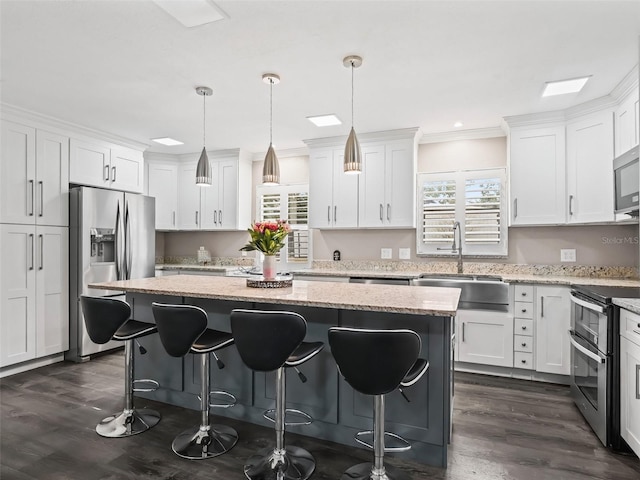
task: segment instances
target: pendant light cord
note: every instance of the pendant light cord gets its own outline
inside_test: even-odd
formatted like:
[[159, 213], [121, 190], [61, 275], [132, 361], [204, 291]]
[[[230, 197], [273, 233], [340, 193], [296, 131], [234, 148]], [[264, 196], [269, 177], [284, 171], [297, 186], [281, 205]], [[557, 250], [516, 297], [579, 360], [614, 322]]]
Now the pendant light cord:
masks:
[[351, 107], [352, 113], [352, 129], [354, 125], [354, 64], [352, 60], [351, 62], [351, 67], [352, 79], [351, 77], [352, 97]]
[[207, 147], [206, 146], [206, 95], [203, 95], [203, 146]]
[[274, 83], [273, 79], [269, 78], [270, 88], [270, 146], [272, 143], [272, 120], [273, 114], [272, 101], [273, 83]]

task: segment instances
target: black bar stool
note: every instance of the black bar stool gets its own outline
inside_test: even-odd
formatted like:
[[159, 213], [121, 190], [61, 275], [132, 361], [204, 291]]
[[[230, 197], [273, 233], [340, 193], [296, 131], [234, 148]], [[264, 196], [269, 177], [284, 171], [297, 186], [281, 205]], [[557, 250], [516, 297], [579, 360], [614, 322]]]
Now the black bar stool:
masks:
[[[161, 416], [157, 411], [150, 409], [135, 409], [133, 403], [133, 391], [147, 392], [156, 390], [159, 386], [158, 382], [149, 379], [133, 380], [134, 368], [133, 342], [140, 338], [157, 332], [155, 325], [131, 319], [131, 308], [126, 302], [113, 298], [81, 296], [80, 301], [85, 323], [89, 337], [94, 343], [104, 344], [111, 340], [123, 341], [125, 348], [125, 399], [123, 411], [115, 414], [102, 420], [96, 427], [96, 431], [100, 436], [115, 438], [121, 438], [141, 433], [155, 426], [160, 420]], [[139, 383], [149, 384], [149, 388], [133, 387]], [[144, 349], [140, 347], [142, 354]]]
[[[227, 452], [237, 443], [238, 435], [234, 429], [228, 426], [219, 424], [211, 425], [209, 418], [210, 407], [227, 408], [235, 405], [236, 399], [231, 393], [220, 391], [210, 392], [210, 368], [209, 353], [214, 356], [220, 369], [224, 368], [224, 364], [214, 352], [234, 344], [234, 339], [230, 333], [207, 328], [208, 320], [206, 312], [199, 307], [188, 305], [176, 305], [153, 303], [152, 309], [161, 341], [168, 354], [174, 357], [182, 357], [189, 353], [199, 354], [201, 363], [201, 423], [179, 434], [172, 442], [172, 450], [181, 457], [194, 460], [212, 458]], [[210, 399], [212, 394], [227, 397], [231, 401], [221, 404], [211, 404]]]
[[[244, 363], [252, 370], [262, 372], [276, 371], [276, 397], [275, 420], [276, 442], [275, 448], [268, 447], [256, 453], [244, 464], [244, 473], [250, 480], [306, 480], [315, 470], [315, 460], [309, 452], [299, 447], [284, 444], [285, 420], [286, 376], [285, 369], [289, 361], [291, 366], [297, 366], [318, 353], [322, 348], [322, 343], [308, 343], [304, 348], [302, 341], [306, 334], [306, 320], [300, 315], [293, 312], [248, 310], [236, 309], [231, 312], [231, 327], [238, 351]], [[298, 352], [298, 356], [294, 358], [294, 352]]]
[[[404, 451], [410, 449], [410, 444], [397, 435], [384, 432], [384, 416], [385, 394], [412, 385], [420, 379], [430, 366], [426, 360], [418, 358], [421, 347], [421, 340], [417, 333], [411, 330], [375, 330], [338, 327], [330, 327], [329, 332], [329, 343], [340, 372], [347, 382], [359, 393], [374, 396], [374, 423], [372, 431], [357, 434], [356, 441], [374, 450], [374, 463], [364, 463], [353, 466], [343, 473], [342, 480], [366, 479], [383, 480], [405, 480], [411, 478], [402, 471], [384, 465], [384, 451]], [[399, 441], [399, 447], [385, 448], [385, 435], [390, 436], [392, 440]], [[373, 446], [362, 439], [362, 435], [373, 434]]]

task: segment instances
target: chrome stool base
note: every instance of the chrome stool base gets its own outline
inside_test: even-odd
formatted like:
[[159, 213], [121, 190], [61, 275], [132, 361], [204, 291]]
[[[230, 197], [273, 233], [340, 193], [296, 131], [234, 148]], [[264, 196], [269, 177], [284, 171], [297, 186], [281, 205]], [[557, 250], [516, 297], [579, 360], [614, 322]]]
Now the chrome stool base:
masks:
[[378, 473], [372, 471], [373, 466], [372, 463], [363, 463], [351, 467], [344, 472], [340, 480], [410, 480], [410, 476], [404, 472], [392, 467], [385, 465], [383, 471]]
[[145, 432], [154, 426], [160, 421], [161, 417], [160, 413], [154, 410], [148, 409], [133, 409], [129, 411], [122, 411], [104, 419], [96, 426], [96, 432], [103, 437], [116, 438], [121, 438], [130, 436]]
[[266, 448], [261, 450], [251, 457], [244, 466], [244, 472], [247, 478], [251, 480], [305, 480], [309, 478], [315, 469], [315, 461], [312, 455], [307, 451], [299, 447], [293, 446], [286, 446], [284, 450], [278, 451], [273, 448]]
[[174, 439], [172, 443], [172, 450], [179, 456], [188, 459], [195, 460], [212, 458], [222, 454], [230, 450], [238, 442], [238, 433], [232, 428], [225, 425], [212, 425], [207, 428], [203, 428], [200, 426], [193, 427], [183, 432]]

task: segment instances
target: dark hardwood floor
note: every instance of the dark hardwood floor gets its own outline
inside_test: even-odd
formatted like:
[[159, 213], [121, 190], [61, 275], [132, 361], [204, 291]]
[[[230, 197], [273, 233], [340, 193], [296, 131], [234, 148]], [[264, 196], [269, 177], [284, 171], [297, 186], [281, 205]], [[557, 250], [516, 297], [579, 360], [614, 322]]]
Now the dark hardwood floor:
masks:
[[[239, 480], [244, 478], [242, 467], [245, 460], [258, 449], [273, 444], [274, 429], [223, 419], [239, 431], [240, 441], [229, 453], [211, 460], [190, 461], [179, 458], [169, 448], [175, 434], [200, 421], [198, 412], [138, 399], [137, 406], [150, 406], [160, 411], [163, 417], [159, 425], [144, 434], [125, 439], [110, 439], [99, 437], [94, 430], [97, 421], [122, 407], [123, 362], [121, 352], [102, 356], [84, 364], [60, 363], [0, 380], [1, 420], [0, 479], [5, 480], [114, 480], [119, 479], [210, 480]], [[402, 460], [400, 453], [388, 462], [408, 472], [414, 479], [485, 480], [493, 479], [538, 480], [640, 480], [640, 462], [637, 457], [614, 454], [603, 448], [568, 397], [568, 388], [556, 385], [456, 373], [454, 428], [447, 469], [432, 467]], [[286, 442], [304, 447], [312, 452], [318, 463], [312, 478], [318, 480], [339, 479], [343, 471], [353, 464], [370, 460], [371, 454], [367, 451], [287, 433]]]

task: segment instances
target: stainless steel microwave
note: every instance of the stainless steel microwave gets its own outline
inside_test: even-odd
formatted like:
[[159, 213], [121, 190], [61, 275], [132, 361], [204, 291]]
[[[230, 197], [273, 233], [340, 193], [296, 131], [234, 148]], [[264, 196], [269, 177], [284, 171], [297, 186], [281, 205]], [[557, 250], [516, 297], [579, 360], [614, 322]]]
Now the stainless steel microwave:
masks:
[[639, 168], [639, 148], [636, 146], [618, 157], [614, 159], [614, 173], [615, 209], [615, 213], [625, 213], [636, 217], [638, 216], [639, 202], [640, 171]]

